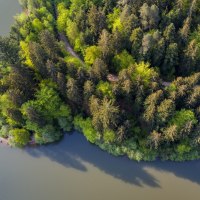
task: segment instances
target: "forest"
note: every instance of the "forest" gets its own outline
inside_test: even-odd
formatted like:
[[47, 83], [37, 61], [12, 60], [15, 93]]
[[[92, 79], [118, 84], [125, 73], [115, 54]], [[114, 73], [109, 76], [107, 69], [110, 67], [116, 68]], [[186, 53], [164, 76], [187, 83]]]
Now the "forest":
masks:
[[113, 155], [118, 156], [126, 155], [129, 159], [151, 161], [156, 159], [178, 161], [200, 159], [200, 4], [200, 0], [19, 0], [23, 11], [15, 17], [15, 21], [8, 37], [0, 37], [0, 137], [8, 139], [11, 146], [24, 147], [32, 141], [39, 145], [55, 142], [61, 140], [64, 133], [70, 133], [74, 130], [81, 132], [87, 140]]

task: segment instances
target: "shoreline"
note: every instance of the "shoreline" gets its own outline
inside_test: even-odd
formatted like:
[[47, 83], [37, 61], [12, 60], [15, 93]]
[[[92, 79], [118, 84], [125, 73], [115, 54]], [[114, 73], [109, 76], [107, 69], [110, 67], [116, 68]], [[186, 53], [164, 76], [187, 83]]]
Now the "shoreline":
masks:
[[[109, 151], [110, 150], [106, 148], [102, 148], [102, 146], [97, 143], [90, 143], [90, 142], [86, 140], [88, 142], [95, 147], [104, 152], [105, 152], [110, 155], [117, 158], [124, 157], [128, 158], [131, 161], [135, 161], [139, 163], [141, 162], [145, 162], [148, 163], [160, 161], [160, 162], [164, 162], [181, 163], [195, 161], [200, 161], [200, 156], [199, 156], [195, 158], [194, 157], [183, 159], [176, 158], [176, 159], [169, 158], [167, 159], [165, 158], [164, 160], [161, 155], [154, 157], [156, 158], [150, 159], [144, 159], [144, 158], [140, 160], [134, 159], [129, 157], [128, 154], [124, 153], [125, 154], [120, 154], [118, 155], [113, 152]], [[28, 144], [22, 148], [37, 148], [41, 146], [46, 146], [60, 143], [64, 138], [63, 136], [60, 140], [52, 142], [53, 143], [40, 144], [36, 144], [34, 140], [30, 140]], [[2, 144], [11, 148], [13, 147], [15, 147], [10, 144], [9, 143], [9, 138], [4, 138], [0, 137], [0, 145]], [[75, 131], [76, 132], [75, 133], [82, 134], [82, 133]], [[73, 134], [74, 132], [70, 132]], [[67, 134], [70, 135], [72, 135], [71, 134]], [[86, 139], [85, 136], [84, 138]]]
[[9, 143], [8, 139], [0, 137], [0, 144], [1, 144], [5, 145], [10, 146]]

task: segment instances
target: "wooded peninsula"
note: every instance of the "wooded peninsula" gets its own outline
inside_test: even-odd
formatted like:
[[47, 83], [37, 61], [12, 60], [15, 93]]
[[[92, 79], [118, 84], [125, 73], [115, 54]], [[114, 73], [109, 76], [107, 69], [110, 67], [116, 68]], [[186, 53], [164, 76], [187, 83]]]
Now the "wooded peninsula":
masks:
[[84, 134], [87, 140], [114, 155], [125, 155], [134, 160], [139, 160], [151, 161], [157, 159], [179, 161], [199, 159], [200, 155], [200, 0], [20, 0], [23, 12], [15, 17], [15, 21], [8, 37], [0, 37], [0, 137], [6, 139], [11, 146], [25, 147], [30, 141], [40, 145], [60, 141], [64, 133], [76, 130]]

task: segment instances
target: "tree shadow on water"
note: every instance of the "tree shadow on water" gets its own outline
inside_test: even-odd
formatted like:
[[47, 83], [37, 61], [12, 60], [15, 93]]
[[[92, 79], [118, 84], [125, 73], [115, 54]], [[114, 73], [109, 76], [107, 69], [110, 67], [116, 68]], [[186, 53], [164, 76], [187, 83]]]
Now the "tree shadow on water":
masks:
[[58, 163], [64, 166], [69, 168], [73, 168], [80, 171], [86, 172], [87, 170], [85, 166], [76, 158], [75, 159], [74, 155], [67, 151], [68, 150], [64, 148], [66, 147], [64, 146], [61, 141], [60, 143], [52, 144], [43, 146], [29, 147], [26, 148], [25, 151], [32, 156], [36, 158], [45, 157], [49, 158], [50, 160]]
[[196, 161], [179, 162], [175, 162], [167, 161], [166, 162], [158, 161], [150, 163], [146, 163], [145, 166], [149, 168], [152, 168], [158, 171], [163, 172], [168, 172], [173, 174], [177, 177], [188, 180], [197, 184], [200, 185], [200, 172], [199, 174], [200, 168], [200, 160], [198, 160]]
[[153, 162], [141, 162], [139, 163], [132, 161], [125, 157], [115, 157], [108, 154], [108, 153], [101, 150], [97, 147], [87, 142], [83, 135], [78, 133], [75, 133], [71, 135], [66, 135], [64, 139], [60, 143], [44, 146], [33, 148], [27, 148], [26, 151], [31, 155], [35, 157], [46, 157], [53, 161], [58, 163], [66, 167], [70, 167], [83, 172], [89, 171], [84, 163], [86, 162], [91, 164], [105, 173], [123, 181], [138, 186], [142, 187], [145, 185], [152, 187], [161, 187], [159, 181], [151, 174], [147, 170], [147, 168], [152, 168], [160, 171], [161, 172], [170, 172], [174, 174], [179, 177], [188, 179], [199, 184], [200, 184], [200, 176], [198, 172], [200, 168], [200, 161], [183, 163], [163, 162], [159, 161]]

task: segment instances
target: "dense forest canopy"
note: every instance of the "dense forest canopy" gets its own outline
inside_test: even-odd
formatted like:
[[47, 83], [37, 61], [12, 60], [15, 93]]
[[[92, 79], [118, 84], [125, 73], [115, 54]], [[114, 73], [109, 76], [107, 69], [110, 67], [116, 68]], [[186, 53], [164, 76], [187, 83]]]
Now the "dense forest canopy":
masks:
[[45, 144], [59, 140], [65, 132], [75, 129], [83, 133], [88, 141], [115, 155], [127, 155], [130, 159], [141, 160], [153, 160], [157, 158], [175, 160], [188, 160], [200, 158], [200, 4], [200, 0], [42, 0], [20, 0], [23, 9], [22, 13], [18, 15], [8, 37], [0, 37], [0, 136], [8, 139], [11, 145], [22, 147], [33, 140], [38, 144]]

